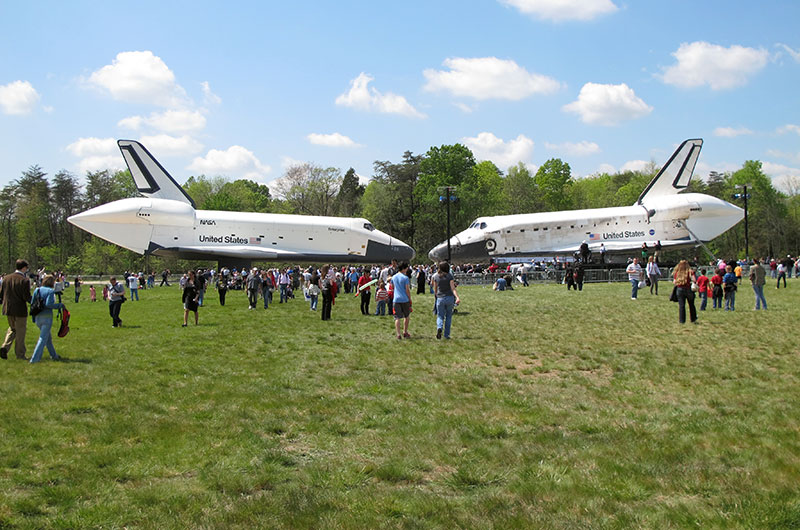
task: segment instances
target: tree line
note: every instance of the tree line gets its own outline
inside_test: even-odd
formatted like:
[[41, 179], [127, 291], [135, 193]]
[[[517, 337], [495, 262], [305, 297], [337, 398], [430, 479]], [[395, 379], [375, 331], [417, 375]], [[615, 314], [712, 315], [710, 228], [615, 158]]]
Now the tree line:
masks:
[[[489, 161], [476, 162], [472, 151], [460, 144], [432, 147], [423, 155], [406, 151], [398, 162], [375, 161], [372, 178], [365, 187], [352, 167], [343, 174], [340, 169], [306, 163], [290, 166], [271, 188], [248, 179], [230, 180], [221, 177], [191, 176], [183, 186], [200, 209], [369, 218], [375, 227], [415, 247], [418, 261], [425, 261], [429, 249], [446, 239], [446, 201], [450, 201], [451, 233], [458, 233], [478, 217], [509, 214], [632, 205], [659, 169], [652, 161], [643, 171], [626, 171], [573, 178], [569, 164], [555, 157], [533, 171], [521, 162], [504, 173]], [[12, 270], [15, 258], [25, 257], [35, 269], [42, 266], [75, 274], [97, 274], [134, 270], [185, 269], [191, 265], [181, 260], [142, 256], [103, 241], [69, 224], [66, 218], [89, 208], [138, 194], [129, 171], [87, 171], [83, 184], [77, 176], [63, 169], [50, 178], [39, 165], [33, 165], [0, 191], [0, 257], [6, 270]], [[776, 189], [758, 161], [746, 161], [738, 171], [723, 173], [712, 172], [707, 179], [694, 178], [687, 191], [704, 193], [741, 205], [733, 195], [742, 191], [740, 185], [748, 184], [750, 257], [796, 255], [800, 249], [800, 185], [786, 193]], [[707, 245], [715, 254], [730, 257], [744, 257], [744, 223], [739, 224]], [[444, 196], [446, 187], [455, 188], [448, 198]]]

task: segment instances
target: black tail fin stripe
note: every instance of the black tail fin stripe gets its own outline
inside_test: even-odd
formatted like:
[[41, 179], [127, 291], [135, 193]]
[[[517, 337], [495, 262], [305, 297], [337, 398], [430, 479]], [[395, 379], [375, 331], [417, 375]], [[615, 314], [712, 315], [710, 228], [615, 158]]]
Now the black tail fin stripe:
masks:
[[[138, 191], [146, 196], [166, 199], [179, 200], [186, 202], [195, 208], [196, 206], [193, 200], [185, 191], [171, 176], [166, 170], [141, 143], [130, 140], [119, 140], [118, 145], [133, 178]], [[141, 149], [142, 157], [137, 151]]]

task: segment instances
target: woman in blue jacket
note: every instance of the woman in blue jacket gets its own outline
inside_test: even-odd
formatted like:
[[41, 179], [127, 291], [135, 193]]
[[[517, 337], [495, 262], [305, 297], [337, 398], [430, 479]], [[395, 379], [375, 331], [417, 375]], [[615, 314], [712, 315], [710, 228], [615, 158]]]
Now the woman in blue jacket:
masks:
[[48, 275], [43, 279], [42, 286], [37, 288], [33, 294], [32, 300], [35, 300], [38, 295], [44, 302], [44, 309], [34, 317], [34, 321], [40, 330], [40, 335], [29, 363], [34, 363], [39, 362], [46, 346], [51, 358], [56, 361], [61, 359], [56, 352], [52, 341], [51, 330], [53, 323], [53, 309], [61, 309], [65, 307], [61, 302], [56, 302], [54, 288], [56, 278], [52, 275]]

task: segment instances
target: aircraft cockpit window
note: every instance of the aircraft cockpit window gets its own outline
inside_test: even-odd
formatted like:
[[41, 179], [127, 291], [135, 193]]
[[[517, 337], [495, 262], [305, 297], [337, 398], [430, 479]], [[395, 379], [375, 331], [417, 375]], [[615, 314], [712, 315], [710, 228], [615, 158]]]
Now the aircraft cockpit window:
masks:
[[370, 223], [364, 223], [363, 228], [364, 228], [370, 231], [374, 231], [375, 229], [375, 227]]
[[487, 223], [483, 222], [481, 222], [479, 226], [480, 229], [486, 229], [487, 225]]

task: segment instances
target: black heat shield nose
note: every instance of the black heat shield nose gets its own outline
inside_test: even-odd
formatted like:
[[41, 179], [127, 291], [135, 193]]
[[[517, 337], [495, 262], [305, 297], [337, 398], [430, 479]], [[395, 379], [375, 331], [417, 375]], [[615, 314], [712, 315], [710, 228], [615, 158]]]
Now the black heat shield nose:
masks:
[[387, 263], [394, 259], [398, 260], [398, 262], [409, 262], [414, 258], [415, 254], [414, 249], [398, 240], [392, 238], [389, 245], [372, 240], [368, 241], [365, 257], [368, 261], [378, 263]]

